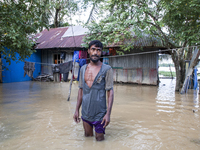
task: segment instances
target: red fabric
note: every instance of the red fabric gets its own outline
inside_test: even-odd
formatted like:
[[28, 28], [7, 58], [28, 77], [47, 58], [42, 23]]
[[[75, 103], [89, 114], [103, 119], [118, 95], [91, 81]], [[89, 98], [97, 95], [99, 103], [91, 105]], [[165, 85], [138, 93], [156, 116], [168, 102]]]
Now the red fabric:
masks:
[[81, 59], [86, 59], [87, 57], [87, 51], [79, 51], [80, 56], [79, 54], [80, 58]]
[[79, 59], [86, 59], [87, 57], [87, 51], [79, 51]]
[[113, 56], [116, 55], [116, 50], [113, 48], [109, 48], [109, 54]]
[[81, 59], [81, 51], [79, 51], [79, 59]]

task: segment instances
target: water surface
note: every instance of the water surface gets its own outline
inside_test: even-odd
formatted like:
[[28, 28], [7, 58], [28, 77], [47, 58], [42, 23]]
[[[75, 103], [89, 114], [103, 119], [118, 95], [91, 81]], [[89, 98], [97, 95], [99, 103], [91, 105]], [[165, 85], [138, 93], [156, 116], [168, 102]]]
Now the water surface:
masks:
[[163, 79], [158, 86], [147, 86], [127, 84], [114, 84], [115, 95], [113, 108], [111, 116], [111, 124], [106, 128], [105, 141], [97, 143], [94, 137], [85, 138], [82, 123], [76, 124], [72, 118], [75, 110], [78, 87], [78, 83], [73, 83], [71, 99], [67, 101], [69, 87], [69, 83], [28, 82], [24, 82], [0, 84], [0, 149], [4, 150], [27, 149], [33, 150], [38, 149], [58, 149], [62, 150], [71, 149], [95, 150], [110, 149], [131, 149], [135, 150], [140, 149], [146, 150], [153, 149], [187, 149], [200, 150], [200, 139], [199, 96], [196, 91], [190, 90], [185, 96], [174, 92], [175, 80]]

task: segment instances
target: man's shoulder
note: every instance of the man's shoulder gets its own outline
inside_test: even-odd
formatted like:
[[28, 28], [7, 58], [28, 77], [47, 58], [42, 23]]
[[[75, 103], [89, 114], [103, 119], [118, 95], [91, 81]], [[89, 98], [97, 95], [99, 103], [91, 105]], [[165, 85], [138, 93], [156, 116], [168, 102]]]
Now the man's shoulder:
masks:
[[101, 64], [104, 66], [102, 66], [105, 71], [106, 69], [106, 71], [112, 68], [111, 66], [106, 64]]
[[87, 64], [86, 64], [81, 67], [81, 71], [82, 71], [86, 68]]

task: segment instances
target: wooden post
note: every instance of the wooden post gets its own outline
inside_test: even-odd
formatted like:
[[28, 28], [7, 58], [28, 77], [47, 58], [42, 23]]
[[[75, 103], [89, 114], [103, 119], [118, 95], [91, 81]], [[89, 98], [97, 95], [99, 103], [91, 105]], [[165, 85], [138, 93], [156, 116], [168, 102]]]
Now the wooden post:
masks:
[[75, 66], [75, 59], [74, 59], [72, 71], [71, 81], [70, 82], [70, 86], [68, 96], [67, 102], [68, 101], [70, 100], [71, 91], [72, 85], [73, 77]]
[[183, 94], [187, 92], [187, 90], [189, 82], [190, 77], [192, 74], [194, 66], [195, 68], [195, 63], [198, 58], [200, 54], [200, 52], [198, 48], [196, 48], [193, 54], [192, 58], [190, 62], [190, 65], [187, 71], [187, 74], [185, 78], [183, 86], [181, 90], [180, 94]]

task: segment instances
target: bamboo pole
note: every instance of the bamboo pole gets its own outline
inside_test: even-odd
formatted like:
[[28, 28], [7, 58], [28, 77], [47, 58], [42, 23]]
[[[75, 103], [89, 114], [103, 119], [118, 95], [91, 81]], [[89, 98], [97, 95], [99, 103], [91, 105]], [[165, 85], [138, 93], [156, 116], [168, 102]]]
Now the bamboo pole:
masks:
[[70, 84], [68, 96], [67, 102], [68, 101], [70, 100], [71, 91], [72, 85], [73, 77], [75, 66], [75, 59], [74, 59], [72, 71], [72, 74]]
[[200, 54], [200, 52], [198, 48], [196, 48], [194, 52], [191, 60], [190, 63], [189, 69], [188, 69], [186, 74], [187, 74], [185, 78], [183, 86], [180, 93], [181, 94], [187, 93], [187, 89], [189, 85], [189, 81], [191, 74], [192, 76], [193, 69], [195, 66], [194, 67], [195, 63], [195, 62], [198, 58]]

